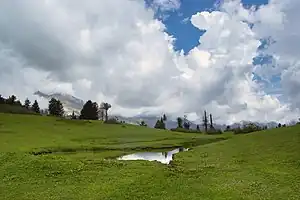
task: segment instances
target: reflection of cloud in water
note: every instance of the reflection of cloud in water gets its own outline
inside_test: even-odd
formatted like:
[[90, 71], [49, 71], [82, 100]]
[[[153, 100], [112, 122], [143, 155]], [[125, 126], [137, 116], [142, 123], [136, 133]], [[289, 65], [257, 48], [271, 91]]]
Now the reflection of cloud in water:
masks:
[[186, 151], [189, 149], [180, 148], [167, 152], [145, 152], [132, 154], [123, 156], [118, 158], [118, 160], [141, 160], [156, 161], [160, 162], [164, 164], [169, 164], [170, 162], [173, 158], [173, 154], [175, 154], [181, 151]]

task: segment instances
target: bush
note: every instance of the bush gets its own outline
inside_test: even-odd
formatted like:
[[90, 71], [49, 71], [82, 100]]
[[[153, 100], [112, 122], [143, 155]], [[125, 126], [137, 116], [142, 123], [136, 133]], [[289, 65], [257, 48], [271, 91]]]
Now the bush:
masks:
[[2, 104], [0, 104], [0, 112], [3, 113], [20, 114], [26, 114], [39, 115], [39, 113], [36, 113], [30, 110], [25, 108], [25, 107], [18, 105]]
[[251, 123], [244, 125], [243, 128], [241, 128], [239, 127], [233, 130], [234, 134], [245, 134], [249, 133], [263, 130], [262, 128], [253, 123]]

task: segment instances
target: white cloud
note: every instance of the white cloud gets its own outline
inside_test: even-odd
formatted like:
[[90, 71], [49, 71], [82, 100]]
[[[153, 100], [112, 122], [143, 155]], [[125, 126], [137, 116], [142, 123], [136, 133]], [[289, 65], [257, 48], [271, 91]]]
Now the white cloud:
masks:
[[[274, 1], [256, 11], [243, 8], [239, 1], [227, 1], [219, 11], [201, 12], [191, 17], [191, 22], [195, 27], [207, 30], [200, 40], [201, 44], [184, 56], [182, 52], [174, 52], [173, 47], [174, 38], [166, 33], [164, 23], [154, 19], [154, 11], [145, 9], [144, 2], [127, 0], [104, 1], [88, 0], [84, 2], [77, 0], [58, 0], [46, 1], [30, 0], [23, 2], [5, 0], [0, 2], [0, 90], [3, 95], [15, 94], [23, 100], [37, 90], [69, 93], [85, 100], [109, 101], [113, 106], [112, 112], [128, 116], [145, 113], [154, 114], [168, 113], [175, 116], [187, 114], [196, 120], [196, 113], [200, 120], [204, 109], [212, 113], [219, 122], [231, 122], [243, 120], [258, 120], [262, 121], [277, 120], [286, 120], [295, 117], [289, 106], [278, 101], [277, 97], [265, 94], [262, 87], [252, 80], [252, 72], [257, 69], [252, 64], [262, 37], [270, 36], [283, 41], [270, 47], [266, 52], [280, 56], [277, 63], [285, 63], [282, 77], [285, 89], [299, 84], [294, 74], [299, 68], [296, 61], [297, 52], [283, 51], [291, 44], [290, 37], [294, 34], [297, 40], [300, 34], [296, 31], [285, 34], [281, 29], [281, 24], [285, 24], [291, 31], [297, 19], [287, 7]], [[165, 10], [178, 9], [181, 1], [156, 1], [155, 3]], [[245, 20], [255, 24], [254, 29], [249, 28]], [[288, 58], [292, 58], [294, 66], [289, 68]], [[286, 90], [288, 96], [293, 97], [294, 90]], [[273, 19], [270, 9], [278, 9]], [[294, 51], [299, 48], [293, 45]]]
[[179, 9], [181, 5], [181, 1], [179, 0], [153, 0], [152, 5], [155, 10], [159, 10], [158, 9], [162, 11], [170, 11]]

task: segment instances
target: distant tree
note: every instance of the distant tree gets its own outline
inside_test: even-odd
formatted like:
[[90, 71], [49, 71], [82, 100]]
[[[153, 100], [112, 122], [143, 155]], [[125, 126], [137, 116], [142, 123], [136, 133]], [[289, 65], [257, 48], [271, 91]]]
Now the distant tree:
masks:
[[190, 128], [190, 122], [188, 120], [186, 115], [184, 115], [184, 120], [183, 125], [185, 129], [189, 130]]
[[182, 118], [178, 117], [177, 120], [177, 128], [183, 128], [183, 122]]
[[139, 124], [140, 126], [144, 126], [147, 127], [147, 123], [146, 125], [145, 121], [142, 120]]
[[199, 131], [200, 131], [200, 127], [201, 126], [197, 125], [196, 130]]
[[280, 122], [278, 125], [278, 128], [282, 128], [280, 127], [282, 126]]
[[208, 120], [206, 111], [204, 111], [203, 122], [203, 124], [205, 128], [205, 132], [207, 133], [208, 127]]
[[98, 108], [99, 110], [97, 103], [95, 102], [90, 101], [92, 100], [88, 100], [84, 105], [81, 111], [80, 118], [80, 119], [93, 120], [97, 120], [99, 119], [98, 112]]
[[161, 119], [161, 129], [166, 129], [166, 124], [165, 124], [163, 119]]
[[165, 128], [165, 123], [164, 122], [162, 117], [159, 121], [158, 119], [154, 127], [154, 128], [159, 129], [165, 129], [166, 127]]
[[34, 102], [35, 103], [33, 103], [31, 108], [33, 112], [34, 111], [36, 113], [40, 113], [40, 110], [39, 105], [36, 99]]
[[16, 100], [17, 99], [15, 95], [13, 95], [9, 97], [6, 101], [7, 104], [11, 104], [11, 105], [15, 104]]
[[48, 109], [41, 109], [40, 112], [42, 115], [48, 115], [49, 114]]
[[228, 124], [226, 127], [226, 131], [230, 131], [231, 128]]
[[167, 121], [167, 117], [164, 113], [163, 117], [163, 121]]
[[104, 109], [105, 111], [105, 121], [109, 120], [108, 119], [108, 110], [112, 107], [111, 104], [107, 103], [103, 103], [105, 102], [101, 103], [100, 108], [100, 109]]
[[284, 123], [282, 127], [286, 127], [286, 123], [285, 125]]
[[77, 119], [77, 118], [74, 111], [73, 110], [71, 117], [71, 119]]
[[54, 98], [52, 98], [49, 102], [48, 108], [49, 114], [54, 116], [58, 116], [60, 117], [64, 115], [64, 109], [62, 103], [58, 100]]
[[5, 98], [2, 97], [2, 95], [0, 95], [0, 104], [4, 104], [5, 102]]
[[24, 107], [27, 109], [30, 109], [30, 105], [31, 103], [29, 99], [27, 97], [24, 103]]
[[212, 115], [212, 114], [209, 115], [210, 121], [210, 130], [214, 130], [213, 122]]

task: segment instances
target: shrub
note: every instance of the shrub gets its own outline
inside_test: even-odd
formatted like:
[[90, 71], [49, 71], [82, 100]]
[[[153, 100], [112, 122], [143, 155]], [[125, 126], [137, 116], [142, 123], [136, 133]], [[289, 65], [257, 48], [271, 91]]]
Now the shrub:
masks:
[[36, 113], [32, 111], [27, 109], [24, 107], [17, 105], [4, 104], [0, 104], [0, 112], [3, 113], [20, 114], [26, 114], [39, 115], [39, 113]]
[[257, 125], [253, 123], [250, 123], [245, 125], [244, 124], [243, 128], [241, 128], [239, 127], [233, 130], [234, 134], [245, 134], [249, 133], [263, 130], [262, 128]]

